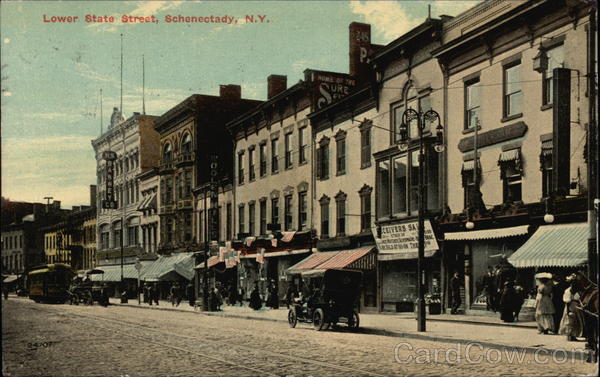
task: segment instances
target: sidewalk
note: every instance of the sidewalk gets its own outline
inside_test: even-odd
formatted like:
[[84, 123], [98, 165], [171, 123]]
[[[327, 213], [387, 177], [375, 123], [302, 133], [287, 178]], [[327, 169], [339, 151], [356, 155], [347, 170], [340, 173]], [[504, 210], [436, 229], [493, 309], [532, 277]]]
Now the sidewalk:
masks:
[[[427, 332], [416, 332], [417, 325], [414, 314], [410, 313], [403, 314], [360, 314], [360, 332], [370, 334], [462, 344], [474, 344], [474, 348], [481, 346], [499, 349], [516, 349], [531, 353], [540, 352], [544, 355], [555, 354], [559, 357], [565, 357], [577, 359], [585, 359], [587, 355], [584, 351], [585, 341], [569, 342], [561, 335], [546, 335], [538, 334], [534, 322], [526, 322], [510, 324], [503, 323], [498, 319], [491, 317], [441, 314], [427, 316]], [[269, 309], [263, 309], [255, 311], [246, 306], [222, 306], [223, 310], [219, 312], [204, 312], [189, 306], [188, 302], [182, 302], [179, 307], [173, 307], [168, 301], [161, 301], [159, 306], [144, 304], [139, 306], [137, 300], [129, 300], [129, 304], [120, 304], [120, 300], [111, 298], [110, 304], [158, 310], [192, 312], [204, 315], [267, 321], [287, 322], [287, 309], [283, 307], [277, 310]], [[298, 326], [312, 326], [305, 323], [299, 323]]]

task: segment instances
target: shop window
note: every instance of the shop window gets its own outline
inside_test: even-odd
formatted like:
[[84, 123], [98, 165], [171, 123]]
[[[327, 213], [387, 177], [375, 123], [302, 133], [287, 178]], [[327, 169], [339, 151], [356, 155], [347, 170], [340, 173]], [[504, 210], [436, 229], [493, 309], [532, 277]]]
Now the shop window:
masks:
[[504, 109], [503, 113], [504, 117], [516, 116], [522, 113], [522, 96], [521, 73], [521, 65], [519, 60], [504, 67], [503, 76], [503, 91], [504, 89], [503, 98], [503, 105]]
[[329, 197], [324, 195], [319, 201], [320, 202], [321, 232], [321, 238], [329, 238], [329, 207], [330, 201]]
[[479, 78], [476, 78], [465, 83], [465, 121], [464, 128], [469, 129], [475, 127], [478, 119], [480, 119], [480, 85]]
[[336, 202], [336, 236], [344, 236], [346, 233], [346, 220], [345, 222], [346, 215], [346, 201], [347, 195], [341, 191], [335, 196]]

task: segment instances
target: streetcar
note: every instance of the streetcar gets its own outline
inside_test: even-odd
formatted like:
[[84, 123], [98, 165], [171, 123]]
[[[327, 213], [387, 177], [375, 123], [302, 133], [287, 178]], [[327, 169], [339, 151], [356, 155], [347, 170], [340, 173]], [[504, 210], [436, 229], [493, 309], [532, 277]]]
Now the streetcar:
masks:
[[70, 284], [74, 276], [76, 276], [76, 272], [68, 265], [60, 263], [42, 265], [30, 270], [27, 276], [27, 287], [29, 298], [36, 302], [65, 303], [70, 296], [68, 292]]

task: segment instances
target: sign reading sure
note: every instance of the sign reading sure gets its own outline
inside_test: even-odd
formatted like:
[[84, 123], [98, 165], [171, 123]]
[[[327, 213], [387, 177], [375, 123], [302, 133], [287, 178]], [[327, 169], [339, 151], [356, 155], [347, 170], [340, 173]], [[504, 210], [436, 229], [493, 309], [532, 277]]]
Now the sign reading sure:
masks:
[[[381, 226], [381, 238], [377, 238], [377, 232], [375, 227], [373, 230], [373, 234], [380, 254], [406, 254], [405, 258], [416, 258], [418, 251], [418, 221], [405, 223]], [[431, 224], [429, 220], [425, 220], [424, 225], [425, 256], [428, 257], [434, 254], [438, 249], [438, 245]]]

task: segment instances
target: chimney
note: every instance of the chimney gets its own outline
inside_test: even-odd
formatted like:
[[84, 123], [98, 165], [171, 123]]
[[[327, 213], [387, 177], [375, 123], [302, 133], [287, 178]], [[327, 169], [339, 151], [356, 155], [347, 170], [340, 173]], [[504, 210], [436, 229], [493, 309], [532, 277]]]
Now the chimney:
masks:
[[61, 201], [55, 200], [54, 200], [52, 204], [52, 208], [57, 210], [61, 209]]
[[92, 207], [96, 207], [97, 195], [97, 186], [95, 185], [90, 185], [90, 206]]
[[224, 99], [238, 100], [241, 99], [241, 86], [232, 84], [227, 84], [229, 85], [220, 85], [220, 97]]
[[287, 76], [283, 75], [277, 75], [273, 74], [268, 76], [267, 80], [268, 82], [268, 94], [267, 98], [270, 99], [280, 93], [287, 89]]
[[349, 26], [349, 75], [359, 78], [366, 78], [370, 69], [369, 64], [368, 56], [371, 51], [371, 25], [357, 22], [352, 22]]

